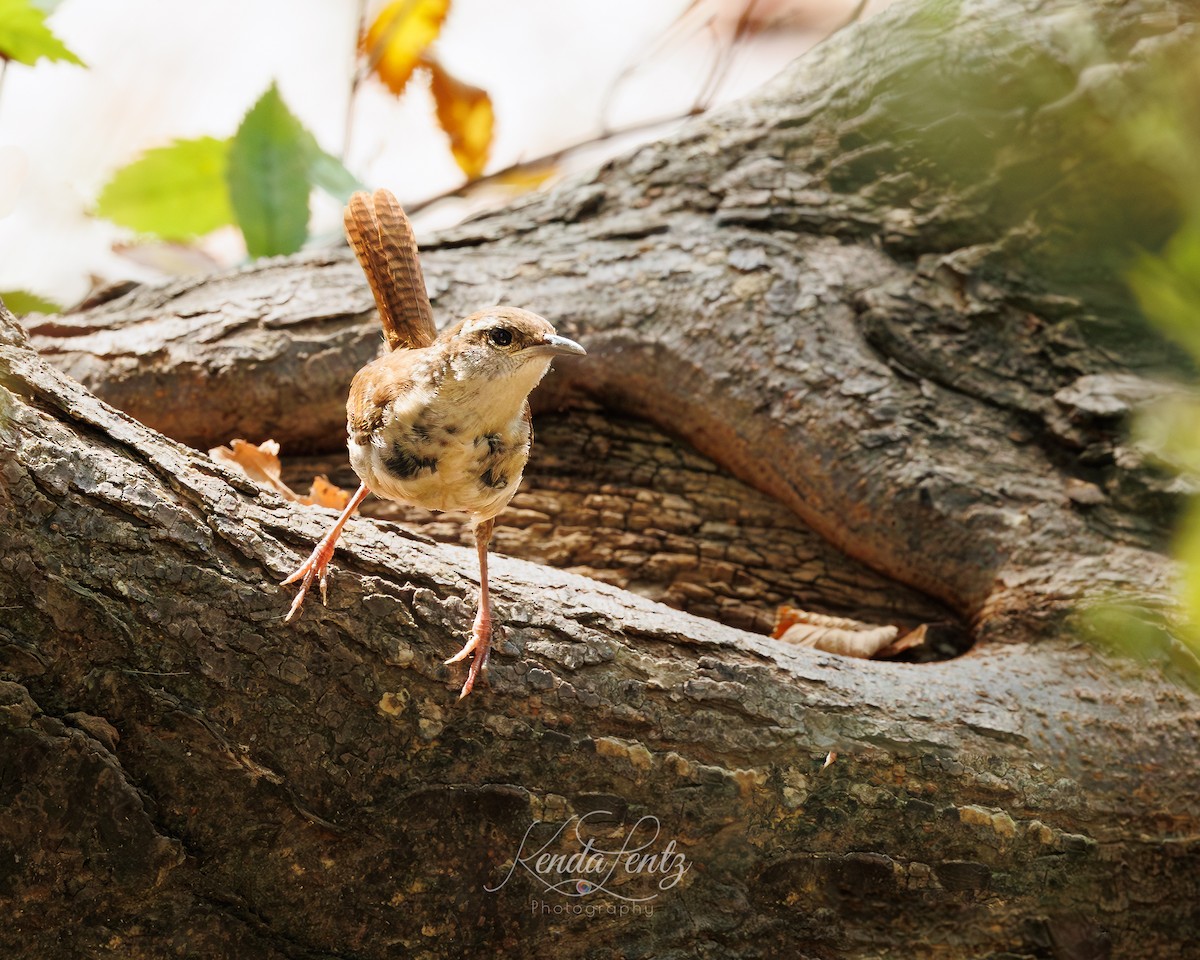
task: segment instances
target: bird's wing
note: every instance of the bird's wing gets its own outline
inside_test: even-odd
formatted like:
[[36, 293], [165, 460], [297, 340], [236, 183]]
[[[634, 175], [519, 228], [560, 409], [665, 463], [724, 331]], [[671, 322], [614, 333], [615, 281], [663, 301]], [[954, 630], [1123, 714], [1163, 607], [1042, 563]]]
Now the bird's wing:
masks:
[[437, 334], [418, 256], [417, 244], [410, 224], [399, 202], [389, 191], [381, 189], [372, 194], [357, 192], [351, 197], [344, 214], [346, 235], [365, 273], [377, 304], [386, 341], [391, 350], [421, 348], [433, 343]]

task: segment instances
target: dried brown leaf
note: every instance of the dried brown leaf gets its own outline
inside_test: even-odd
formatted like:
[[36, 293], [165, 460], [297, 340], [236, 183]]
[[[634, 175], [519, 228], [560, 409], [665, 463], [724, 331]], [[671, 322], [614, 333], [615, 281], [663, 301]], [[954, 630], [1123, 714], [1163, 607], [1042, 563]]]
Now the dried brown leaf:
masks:
[[340, 510], [349, 502], [349, 493], [331, 483], [323, 476], [315, 477], [309, 495], [299, 495], [284, 483], [281, 476], [282, 466], [279, 456], [279, 444], [270, 438], [257, 446], [243, 439], [233, 439], [228, 446], [221, 446], [208, 450], [209, 456], [215, 461], [242, 473], [259, 486], [277, 493], [285, 499], [305, 505], [315, 505], [329, 507]]
[[493, 181], [512, 190], [514, 194], [529, 192], [538, 189], [560, 173], [560, 166], [555, 163], [533, 163], [516, 165], [492, 177]]
[[890, 657], [924, 644], [927, 638], [928, 624], [921, 624], [910, 632], [900, 637], [886, 647], [879, 651], [878, 655]]
[[322, 474], [313, 479], [309, 496], [301, 498], [301, 502], [341, 510], [345, 508], [350, 498], [349, 492], [333, 484]]
[[243, 439], [232, 439], [228, 446], [222, 446], [208, 450], [210, 457], [215, 461], [238, 470], [260, 486], [276, 491], [287, 499], [297, 500], [297, 495], [284, 484], [281, 478], [282, 467], [278, 456], [279, 446], [277, 442], [269, 439], [257, 446]]
[[802, 610], [784, 605], [779, 609], [776, 626], [773, 636], [786, 642], [851, 657], [866, 658], [874, 657], [896, 640], [899, 630], [895, 625], [882, 626], [867, 624], [845, 618], [833, 617]]

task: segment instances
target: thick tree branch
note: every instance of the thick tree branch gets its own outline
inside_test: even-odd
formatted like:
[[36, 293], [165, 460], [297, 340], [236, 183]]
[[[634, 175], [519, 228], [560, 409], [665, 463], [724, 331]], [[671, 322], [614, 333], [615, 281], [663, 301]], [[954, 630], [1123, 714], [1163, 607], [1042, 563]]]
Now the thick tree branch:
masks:
[[[1195, 859], [1190, 841], [1175, 841], [1183, 860], [1169, 860], [1146, 836], [1194, 831], [1197, 701], [1149, 675], [1100, 661], [1092, 650], [1059, 644], [996, 647], [934, 668], [817, 656], [655, 605], [613, 588], [517, 560], [496, 562], [497, 605], [507, 627], [488, 690], [456, 707], [455, 678], [440, 662], [469, 626], [470, 556], [464, 549], [421, 543], [364, 520], [348, 531], [330, 604], [285, 627], [286, 592], [273, 585], [322, 530], [322, 516], [280, 502], [107, 407], [33, 356], [8, 325], [0, 359], [3, 461], [0, 509], [8, 538], [0, 566], [0, 605], [13, 612], [0, 628], [4, 661], [15, 676], [3, 708], [6, 765], [38, 774], [13, 780], [9, 887], [21, 900], [8, 933], [28, 956], [64, 940], [85, 953], [114, 938], [152, 956], [185, 924], [195, 949], [218, 951], [235, 942], [243, 956], [299, 956], [347, 946], [354, 955], [383, 955], [392, 944], [440, 953], [450, 941], [468, 952], [501, 938], [520, 956], [578, 955], [631, 934], [662, 949], [691, 949], [711, 936], [726, 944], [892, 943], [899, 919], [950, 908], [965, 920], [954, 940], [970, 951], [1068, 930], [1090, 939], [1165, 943], [1194, 917], [1194, 901], [1174, 895], [1155, 909], [1158, 935], [1118, 912], [1124, 902], [1149, 900], [1164, 882], [1186, 889], [1163, 871]], [[596, 926], [567, 945], [527, 904], [545, 894], [530, 878], [491, 894], [530, 821], [613, 807], [656, 815], [697, 869], [657, 913]], [[128, 825], [86, 841], [71, 810], [94, 791], [98, 821]], [[27, 826], [32, 818], [68, 841], [48, 860]], [[1099, 916], [1093, 891], [1110, 888], [1114, 861], [1124, 864], [1122, 880]], [[30, 900], [35, 879], [49, 894]]]

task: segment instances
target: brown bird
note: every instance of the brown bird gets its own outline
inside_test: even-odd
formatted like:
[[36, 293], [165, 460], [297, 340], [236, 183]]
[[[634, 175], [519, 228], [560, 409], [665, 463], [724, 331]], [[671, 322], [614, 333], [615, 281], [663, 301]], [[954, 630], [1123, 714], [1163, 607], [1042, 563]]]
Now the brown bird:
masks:
[[328, 565], [341, 530], [368, 493], [437, 511], [462, 510], [471, 514], [480, 565], [480, 601], [469, 641], [447, 664], [473, 657], [459, 698], [467, 696], [487, 664], [492, 630], [486, 552], [497, 516], [518, 490], [532, 441], [532, 418], [527, 398], [557, 356], [586, 354], [582, 345], [562, 336], [541, 316], [508, 306], [496, 306], [474, 313], [437, 336], [412, 229], [397, 199], [387, 190], [353, 194], [345, 212], [346, 233], [373, 291], [389, 352], [362, 368], [352, 380], [347, 406], [349, 458], [362, 483], [336, 522], [303, 564], [283, 584], [303, 581], [286, 619], [296, 615], [315, 577], [325, 601]]

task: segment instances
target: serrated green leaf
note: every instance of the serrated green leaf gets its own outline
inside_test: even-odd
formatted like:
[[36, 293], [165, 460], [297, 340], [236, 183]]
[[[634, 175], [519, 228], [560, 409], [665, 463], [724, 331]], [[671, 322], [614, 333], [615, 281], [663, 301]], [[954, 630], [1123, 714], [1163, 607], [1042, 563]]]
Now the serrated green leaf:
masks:
[[227, 174], [230, 200], [238, 223], [244, 234], [248, 252], [254, 257], [293, 253], [302, 246], [307, 236], [311, 186], [306, 142], [311, 136], [283, 102], [276, 85], [272, 85], [245, 116], [231, 144]]
[[63, 309], [61, 305], [33, 293], [22, 290], [0, 292], [0, 299], [10, 312], [17, 316], [23, 316], [31, 313], [52, 314], [61, 313]]
[[119, 170], [102, 190], [97, 203], [97, 215], [140, 232], [175, 240], [193, 238], [233, 222], [226, 173], [231, 141], [205, 137], [191, 140], [178, 140], [168, 146], [147, 151], [142, 157]]
[[46, 14], [29, 0], [0, 0], [0, 57], [33, 66], [41, 58], [53, 61], [64, 61], [85, 67], [83, 61], [64, 44], [45, 23]]
[[320, 148], [313, 136], [308, 134], [309, 145], [306, 149], [308, 157], [308, 175], [310, 182], [343, 203], [347, 202], [352, 193], [366, 188], [342, 163], [339, 159], [327, 153]]

